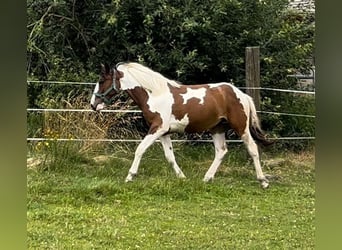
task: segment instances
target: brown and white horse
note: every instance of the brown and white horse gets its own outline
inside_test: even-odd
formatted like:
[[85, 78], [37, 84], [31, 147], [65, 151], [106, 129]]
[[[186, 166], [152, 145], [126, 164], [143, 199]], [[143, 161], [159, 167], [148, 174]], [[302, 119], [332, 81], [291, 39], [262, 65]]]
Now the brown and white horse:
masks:
[[190, 133], [206, 131], [211, 131], [215, 149], [215, 157], [203, 180], [207, 182], [212, 180], [227, 151], [225, 136], [225, 131], [232, 128], [241, 138], [246, 146], [254, 164], [257, 177], [263, 188], [268, 187], [269, 183], [261, 168], [257, 146], [254, 139], [264, 145], [271, 144], [266, 139], [261, 129], [255, 106], [251, 97], [247, 95], [231, 84], [225, 82], [212, 84], [190, 85], [183, 85], [173, 80], [168, 79], [162, 75], [138, 63], [121, 63], [112, 69], [107, 64], [102, 66], [99, 83], [98, 81], [91, 99], [91, 105], [94, 110], [98, 111], [111, 104], [118, 91], [126, 91], [142, 111], [143, 115], [150, 127], [148, 133], [136, 149], [134, 159], [125, 182], [131, 181], [138, 171], [140, 161], [147, 148], [159, 139], [164, 150], [166, 158], [171, 164], [178, 177], [185, 178], [184, 174], [176, 162], [169, 133], [180, 133], [185, 132]]

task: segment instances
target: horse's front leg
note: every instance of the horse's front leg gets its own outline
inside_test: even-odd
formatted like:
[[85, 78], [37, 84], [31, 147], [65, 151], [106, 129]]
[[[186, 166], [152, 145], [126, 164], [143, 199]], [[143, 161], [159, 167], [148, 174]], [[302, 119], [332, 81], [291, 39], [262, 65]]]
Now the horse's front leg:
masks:
[[149, 134], [145, 136], [141, 143], [138, 146], [135, 152], [135, 156], [132, 164], [125, 181], [127, 182], [132, 181], [134, 176], [137, 174], [139, 165], [143, 154], [158, 138], [167, 132], [167, 129], [159, 129], [153, 133], [149, 133]]

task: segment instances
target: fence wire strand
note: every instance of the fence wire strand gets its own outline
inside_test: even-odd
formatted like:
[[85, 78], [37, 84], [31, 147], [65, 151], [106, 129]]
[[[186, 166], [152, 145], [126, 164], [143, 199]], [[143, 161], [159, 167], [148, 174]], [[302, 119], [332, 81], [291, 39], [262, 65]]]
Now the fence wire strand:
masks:
[[[237, 87], [240, 89], [247, 89], [264, 90], [282, 92], [293, 93], [308, 94], [315, 95], [315, 91], [307, 91], [297, 90], [281, 89], [277, 88], [261, 87]], [[31, 80], [27, 80], [27, 83], [34, 83], [53, 84], [61, 84], [80, 85], [96, 85], [96, 82], [79, 82], [65, 81], [67, 82], [59, 81], [47, 81]]]
[[[69, 141], [80, 142], [86, 141], [91, 142], [141, 142], [143, 139], [103, 139], [81, 138], [74, 139], [60, 138], [55, 139], [45, 138], [27, 138], [27, 141], [52, 141], [65, 142]], [[48, 109], [40, 108], [27, 108], [27, 112], [95, 112], [90, 109], [60, 109], [46, 108]], [[255, 89], [280, 92], [304, 94], [315, 95], [315, 91], [309, 91], [293, 90], [273, 88], [263, 87], [237, 87], [243, 89]], [[49, 81], [31, 80], [27, 80], [27, 83], [57, 84], [80, 85], [96, 85], [96, 82], [86, 82], [64, 81]], [[300, 117], [315, 118], [315, 115], [300, 114], [292, 113], [279, 112], [265, 111], [256, 111], [263, 114], [282, 115]], [[315, 137], [311, 137], [289, 137], [271, 138], [267, 138], [270, 140], [315, 140]], [[102, 110], [99, 112], [106, 113], [141, 113], [141, 110], [110, 110]], [[211, 142], [214, 140], [205, 140], [201, 139], [195, 140], [180, 140], [176, 139], [171, 141], [176, 142]], [[226, 140], [226, 142], [242, 142], [242, 140]]]
[[[74, 139], [66, 138], [27, 138], [27, 141], [47, 141], [68, 142], [68, 141], [75, 142], [85, 142], [83, 141], [92, 142], [140, 142], [143, 140], [141, 139], [103, 139], [83, 138], [78, 138]], [[269, 140], [313, 140], [316, 138], [314, 137], [281, 137], [277, 138], [266, 138]], [[213, 140], [211, 139], [205, 139], [207, 140], [201, 139], [172, 139], [172, 142], [213, 142]], [[242, 140], [236, 139], [237, 140], [229, 139], [224, 141], [229, 142], [234, 142], [238, 143], [242, 142]], [[160, 142], [160, 139], [155, 141]]]
[[[93, 110], [89, 109], [48, 109], [32, 108], [28, 108], [27, 111], [32, 112], [94, 112]], [[274, 112], [270, 111], [257, 111], [257, 113], [261, 113], [277, 115], [282, 115], [293, 116], [302, 117], [315, 118], [315, 116], [314, 115], [310, 115], [293, 113]], [[99, 112], [108, 113], [140, 113], [143, 111], [139, 110], [102, 110]]]

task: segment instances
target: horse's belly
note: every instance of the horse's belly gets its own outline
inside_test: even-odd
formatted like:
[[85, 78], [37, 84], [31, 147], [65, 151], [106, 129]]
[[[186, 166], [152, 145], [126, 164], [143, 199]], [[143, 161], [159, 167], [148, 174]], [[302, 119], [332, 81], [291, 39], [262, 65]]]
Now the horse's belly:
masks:
[[208, 130], [215, 126], [217, 123], [217, 121], [213, 122], [209, 121], [204, 121], [200, 122], [190, 122], [187, 126], [184, 131], [188, 133], [200, 133]]
[[190, 121], [188, 116], [187, 114], [180, 120], [178, 120], [173, 116], [170, 122], [169, 130], [170, 132], [181, 133], [187, 132], [188, 133], [197, 133], [205, 131], [215, 126], [218, 122], [218, 120], [213, 120], [207, 119], [209, 120], [195, 121]]
[[187, 114], [183, 117], [183, 118], [179, 120], [175, 118], [175, 117], [173, 114], [170, 120], [170, 132], [175, 132], [182, 133], [184, 132], [186, 127], [188, 126], [189, 122], [189, 118]]

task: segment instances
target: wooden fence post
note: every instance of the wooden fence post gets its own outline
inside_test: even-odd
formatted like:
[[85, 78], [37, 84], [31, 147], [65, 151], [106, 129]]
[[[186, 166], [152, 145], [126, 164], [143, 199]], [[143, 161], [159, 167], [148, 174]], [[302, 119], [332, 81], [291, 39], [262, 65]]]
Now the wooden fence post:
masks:
[[260, 52], [260, 48], [258, 47], [246, 47], [245, 53], [246, 61], [245, 65], [246, 69], [246, 88], [247, 86], [246, 93], [249, 95], [253, 98], [256, 108], [257, 111], [261, 110], [260, 109], [260, 89], [248, 89], [251, 88], [259, 88], [260, 86], [260, 55], [259, 57]]

